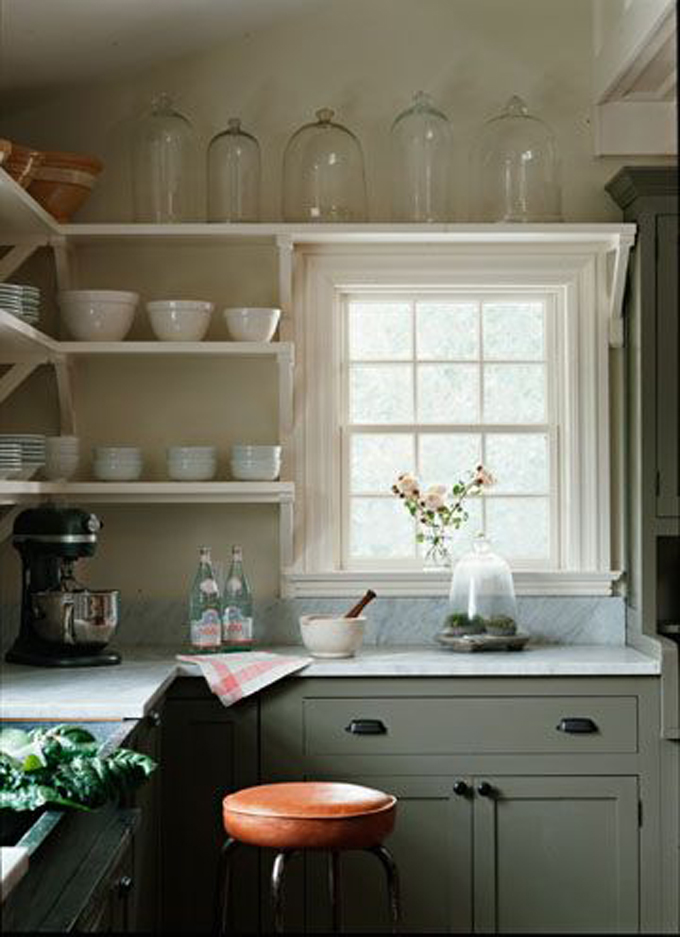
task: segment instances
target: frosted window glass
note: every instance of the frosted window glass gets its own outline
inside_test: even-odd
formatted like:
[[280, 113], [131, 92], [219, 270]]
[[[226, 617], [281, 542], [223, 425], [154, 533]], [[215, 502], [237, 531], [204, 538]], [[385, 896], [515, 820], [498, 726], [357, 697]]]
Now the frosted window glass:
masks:
[[493, 365], [489, 364], [484, 367], [484, 422], [489, 423], [526, 424], [546, 422], [546, 393], [545, 364], [523, 364]]
[[543, 304], [539, 302], [499, 302], [483, 304], [483, 334], [485, 359], [520, 360], [541, 360], [544, 356], [544, 322], [545, 316]]
[[418, 422], [448, 424], [475, 423], [479, 421], [479, 395], [478, 391], [479, 369], [477, 365], [419, 365], [417, 378], [418, 386]]
[[398, 499], [352, 498], [350, 502], [350, 555], [355, 558], [413, 558], [415, 554], [415, 526], [413, 520]]
[[492, 542], [492, 548], [508, 559], [516, 558], [544, 560], [549, 558], [550, 526], [549, 498], [490, 498], [486, 498], [487, 533]]
[[352, 435], [350, 446], [350, 487], [352, 491], [375, 492], [389, 492], [398, 475], [403, 472], [413, 472], [415, 468], [414, 453], [414, 437], [406, 434], [381, 434]]
[[484, 461], [486, 466], [497, 480], [492, 493], [547, 493], [549, 489], [549, 450], [547, 434], [488, 434], [486, 438], [486, 455]]
[[451, 303], [418, 302], [416, 306], [417, 353], [418, 359], [476, 359], [479, 354], [478, 325], [478, 308], [476, 303]]
[[413, 421], [413, 410], [412, 367], [407, 365], [352, 366], [350, 373], [350, 420], [355, 423], [409, 423]]
[[413, 357], [412, 338], [412, 313], [408, 303], [369, 303], [351, 302], [349, 309], [349, 351], [351, 360], [371, 359], [376, 360], [398, 360], [409, 359]]
[[[457, 531], [451, 528], [451, 543], [450, 552], [453, 557], [458, 557], [472, 549], [473, 541], [476, 535], [483, 531], [482, 510], [482, 500], [479, 496], [469, 499], [466, 503], [466, 510], [468, 514], [468, 520]], [[427, 552], [427, 543], [418, 544], [418, 555], [423, 558]]]
[[467, 472], [474, 470], [481, 460], [481, 437], [477, 434], [462, 434], [422, 434], [419, 438], [420, 451], [419, 456], [419, 472], [424, 485], [445, 484], [450, 487], [460, 479], [467, 480]]

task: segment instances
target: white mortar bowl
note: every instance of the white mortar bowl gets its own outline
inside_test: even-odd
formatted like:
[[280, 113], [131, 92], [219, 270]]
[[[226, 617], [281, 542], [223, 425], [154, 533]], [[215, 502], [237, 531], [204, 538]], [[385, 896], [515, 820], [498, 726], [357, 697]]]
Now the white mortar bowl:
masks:
[[363, 641], [366, 619], [363, 615], [356, 618], [348, 618], [315, 614], [301, 616], [299, 620], [302, 642], [312, 656], [318, 658], [345, 658], [354, 656]]

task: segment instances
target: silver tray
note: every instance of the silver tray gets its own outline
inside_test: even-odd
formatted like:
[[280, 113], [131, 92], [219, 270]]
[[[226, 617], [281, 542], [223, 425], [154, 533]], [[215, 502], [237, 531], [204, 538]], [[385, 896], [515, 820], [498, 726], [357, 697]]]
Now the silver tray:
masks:
[[514, 651], [521, 650], [529, 640], [530, 635], [525, 633], [517, 633], [513, 635], [499, 636], [482, 633], [473, 635], [461, 636], [454, 636], [441, 632], [435, 636], [436, 640], [447, 649], [458, 652], [501, 651]]

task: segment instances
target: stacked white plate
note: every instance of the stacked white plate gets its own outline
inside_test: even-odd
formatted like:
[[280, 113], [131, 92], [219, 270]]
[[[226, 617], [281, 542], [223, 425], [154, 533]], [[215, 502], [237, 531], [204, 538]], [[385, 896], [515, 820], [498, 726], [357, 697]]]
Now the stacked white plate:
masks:
[[207, 481], [214, 478], [217, 470], [217, 451], [215, 446], [176, 446], [167, 448], [167, 468], [169, 477], [174, 480], [181, 481]]
[[11, 445], [19, 444], [21, 451], [21, 459], [22, 467], [40, 467], [45, 464], [46, 438], [43, 434], [0, 434], [0, 449], [4, 444]]
[[35, 327], [39, 323], [40, 301], [40, 290], [35, 286], [7, 283], [0, 283], [0, 308]]
[[9, 443], [0, 440], [0, 479], [7, 479], [17, 474], [21, 469], [21, 447], [19, 444]]

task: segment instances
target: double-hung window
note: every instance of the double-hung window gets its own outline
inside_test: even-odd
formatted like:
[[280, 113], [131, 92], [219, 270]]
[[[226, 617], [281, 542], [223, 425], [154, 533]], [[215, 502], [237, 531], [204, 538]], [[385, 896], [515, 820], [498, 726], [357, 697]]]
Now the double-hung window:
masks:
[[413, 472], [423, 485], [452, 485], [481, 463], [495, 476], [496, 484], [468, 503], [469, 521], [452, 535], [454, 557], [467, 550], [474, 535], [483, 530], [513, 567], [519, 592], [539, 594], [608, 594], [619, 575], [621, 546], [617, 522], [619, 492], [612, 491], [612, 452], [619, 443], [610, 416], [610, 321], [612, 306], [612, 245], [618, 246], [617, 234], [610, 236], [536, 240], [492, 238], [486, 243], [305, 245], [296, 250], [293, 308], [288, 335], [296, 341], [296, 422], [292, 450], [296, 491], [294, 564], [284, 573], [289, 595], [345, 595], [373, 582], [384, 595], [426, 595], [446, 592], [448, 576], [427, 571], [415, 523], [391, 489], [399, 472]]

